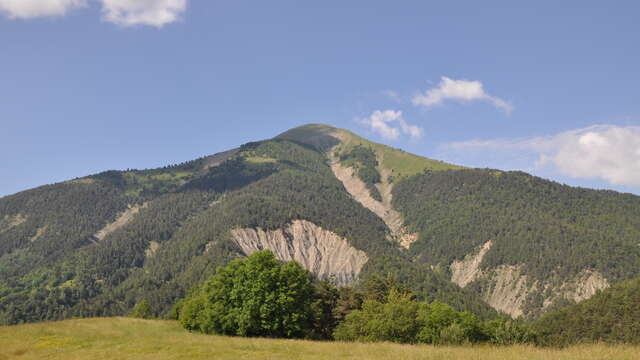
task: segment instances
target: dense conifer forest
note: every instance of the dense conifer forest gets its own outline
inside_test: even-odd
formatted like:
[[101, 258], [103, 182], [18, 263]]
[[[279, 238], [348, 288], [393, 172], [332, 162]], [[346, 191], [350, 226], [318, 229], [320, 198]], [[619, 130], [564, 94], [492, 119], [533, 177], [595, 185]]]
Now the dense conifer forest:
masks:
[[[484, 301], [481, 292], [490, 285], [478, 280], [463, 289], [451, 281], [450, 264], [478, 251], [487, 242], [494, 244], [479, 265], [480, 272], [503, 265], [520, 265], [529, 285], [541, 280], [560, 285], [586, 270], [601, 273], [611, 285], [640, 276], [640, 198], [634, 195], [570, 187], [522, 173], [485, 169], [470, 169], [423, 158], [370, 142], [346, 131], [319, 124], [293, 129], [271, 140], [249, 143], [230, 151], [159, 169], [111, 171], [41, 187], [0, 198], [0, 324], [10, 324], [77, 317], [126, 315], [134, 311], [153, 317], [177, 317], [176, 303], [200, 291], [201, 285], [221, 267], [246, 256], [230, 234], [232, 229], [243, 228], [276, 231], [297, 220], [306, 220], [348, 241], [349, 246], [366, 254], [368, 260], [359, 275], [359, 281], [344, 288], [324, 287], [325, 303], [332, 315], [320, 311], [312, 337], [325, 339], [340, 333], [342, 339], [361, 340], [370, 336], [356, 331], [363, 316], [384, 320], [395, 308], [382, 298], [366, 295], [378, 278], [391, 279], [411, 296], [392, 299], [415, 309], [415, 319], [430, 312], [422, 304], [446, 304], [451, 314], [465, 313], [446, 324], [448, 336], [480, 341], [506, 326], [528, 339], [519, 322], [511, 323]], [[332, 171], [327, 152], [332, 150], [343, 166], [350, 166], [376, 199], [381, 200], [376, 185], [384, 180], [393, 184], [393, 207], [401, 213], [406, 231], [418, 236], [407, 250], [394, 241], [384, 220], [356, 200]], [[615, 284], [610, 292], [604, 291], [592, 300], [544, 317], [536, 331], [545, 342], [568, 343], [584, 340], [635, 341], [634, 328], [623, 322], [616, 334], [568, 332], [579, 321], [566, 326], [570, 313], [590, 314], [596, 303], [618, 315], [619, 303], [602, 301], [604, 294], [619, 294]], [[543, 290], [527, 295], [524, 317], [535, 320], [543, 313], [572, 303], [567, 299], [544, 305]], [[463, 324], [478, 323], [483, 335], [476, 338]], [[425, 322], [412, 324], [412, 340], [420, 334]], [[380, 179], [381, 168], [391, 174], [388, 179]], [[565, 326], [569, 330], [562, 336], [553, 332]], [[634, 283], [621, 283], [623, 288], [634, 289]], [[375, 340], [386, 340], [386, 334], [376, 334]], [[630, 294], [620, 304], [629, 304]]]

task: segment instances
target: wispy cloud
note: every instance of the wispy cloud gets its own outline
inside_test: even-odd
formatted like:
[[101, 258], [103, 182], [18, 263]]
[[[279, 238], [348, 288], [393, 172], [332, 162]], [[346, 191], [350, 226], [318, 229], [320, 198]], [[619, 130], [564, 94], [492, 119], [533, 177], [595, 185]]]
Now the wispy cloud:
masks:
[[101, 0], [103, 4], [103, 18], [107, 21], [123, 26], [142, 25], [148, 25], [157, 27], [161, 27], [165, 25], [179, 20], [186, 9], [187, 5], [187, 0]]
[[365, 118], [355, 119], [360, 123], [368, 126], [370, 129], [384, 138], [390, 140], [397, 140], [402, 133], [413, 139], [421, 137], [423, 134], [423, 129], [417, 126], [407, 123], [403, 116], [402, 111], [390, 110], [383, 110], [385, 111], [375, 110], [369, 117]]
[[85, 7], [87, 4], [85, 0], [0, 0], [0, 13], [12, 19], [27, 19], [41, 17], [48, 17], [61, 16], [65, 15], [70, 11], [76, 8]]
[[484, 154], [490, 157], [496, 154], [513, 158], [532, 159], [533, 163], [522, 164], [522, 168], [531, 168], [539, 170], [549, 168], [569, 177], [586, 179], [591, 178], [598, 178], [604, 180], [613, 185], [640, 186], [640, 126], [595, 125], [585, 128], [573, 130], [549, 136], [514, 139], [478, 140], [448, 143], [441, 148], [442, 153], [459, 157], [465, 154]]
[[479, 81], [456, 80], [443, 76], [438, 86], [427, 90], [423, 93], [417, 94], [412, 100], [414, 105], [429, 107], [440, 105], [449, 100], [461, 102], [481, 101], [485, 101], [490, 103], [507, 114], [512, 113], [513, 107], [510, 103], [503, 99], [489, 94], [484, 89], [483, 84]]
[[90, 1], [95, 1], [101, 4], [102, 8], [103, 20], [122, 26], [145, 25], [159, 27], [178, 21], [186, 10], [187, 6], [187, 0], [0, 0], [0, 13], [11, 19], [27, 19], [45, 17], [63, 16], [74, 9], [86, 7]]

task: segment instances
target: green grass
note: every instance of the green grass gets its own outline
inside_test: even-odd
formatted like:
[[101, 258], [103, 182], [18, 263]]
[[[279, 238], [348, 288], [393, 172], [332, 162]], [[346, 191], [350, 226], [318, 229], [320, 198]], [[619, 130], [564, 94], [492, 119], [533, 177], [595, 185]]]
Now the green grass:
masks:
[[[378, 159], [381, 160], [382, 167], [392, 171], [391, 175], [394, 182], [410, 176], [422, 173], [426, 170], [439, 171], [453, 169], [463, 169], [464, 167], [415, 155], [404, 151], [370, 141], [355, 134], [347, 130], [336, 128], [332, 126], [320, 124], [310, 124], [289, 130], [277, 137], [279, 138], [288, 139], [308, 144], [315, 145], [316, 139], [325, 136], [332, 136], [342, 141], [333, 149], [338, 156], [350, 153], [353, 148], [359, 145], [369, 148], [375, 151]], [[350, 166], [347, 162], [344, 166]]]
[[276, 163], [277, 161], [276, 159], [267, 157], [255, 156], [248, 156], [250, 157], [245, 157], [244, 160], [250, 163]]
[[349, 131], [341, 129], [336, 129], [343, 141], [340, 145], [337, 146], [336, 151], [339, 155], [349, 153], [354, 147], [361, 145], [370, 148], [376, 152], [378, 159], [381, 159], [381, 167], [392, 170], [392, 174], [393, 183], [404, 178], [424, 172], [425, 170], [438, 171], [453, 169], [462, 169], [464, 167], [415, 155], [399, 149], [392, 148], [388, 146], [372, 142], [357, 135]]
[[152, 175], [148, 177], [155, 180], [164, 181], [173, 181], [191, 176], [193, 174], [190, 172], [181, 171], [179, 172], [169, 172]]
[[513, 359], [554, 360], [637, 359], [640, 352], [640, 347], [624, 346], [590, 345], [572, 347], [560, 350], [527, 346], [500, 347], [480, 346], [437, 347], [433, 346], [402, 345], [385, 343], [371, 344], [251, 338], [238, 338], [195, 334], [185, 331], [174, 321], [145, 320], [126, 318], [97, 318], [48, 323], [29, 324], [0, 328], [0, 360], [11, 359], [158, 359], [363, 359], [427, 359], [431, 360], [482, 359], [509, 360]]
[[149, 190], [153, 189], [165, 191], [173, 187], [177, 187], [193, 175], [193, 172], [187, 171], [173, 171], [169, 170], [161, 172], [157, 170], [139, 170], [134, 171], [129, 171], [122, 173], [126, 183], [126, 189], [125, 193], [129, 196], [134, 197], [138, 197], [145, 189]]

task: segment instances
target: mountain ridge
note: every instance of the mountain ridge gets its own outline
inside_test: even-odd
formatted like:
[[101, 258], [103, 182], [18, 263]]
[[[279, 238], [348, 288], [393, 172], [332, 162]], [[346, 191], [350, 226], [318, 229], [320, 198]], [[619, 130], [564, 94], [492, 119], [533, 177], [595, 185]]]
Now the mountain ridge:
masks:
[[[9, 323], [66, 318], [73, 316], [123, 315], [141, 298], [150, 302], [157, 314], [167, 313], [173, 303], [222, 265], [249, 252], [234, 234], [258, 234], [251, 246], [270, 248], [284, 260], [317, 258], [308, 265], [321, 264], [323, 269], [356, 269], [355, 264], [332, 264], [319, 239], [344, 239], [355, 253], [363, 252], [368, 258], [356, 275], [340, 274], [342, 285], [382, 272], [397, 277], [423, 299], [445, 301], [459, 309], [474, 311], [488, 318], [496, 315], [486, 302], [502, 312], [532, 318], [575, 299], [567, 294], [580, 293], [580, 301], [602, 287], [639, 275], [640, 253], [632, 244], [640, 233], [640, 202], [637, 196], [568, 187], [519, 172], [467, 168], [430, 159], [366, 140], [349, 131], [322, 124], [309, 124], [286, 131], [270, 139], [245, 144], [237, 148], [159, 169], [108, 171], [51, 185], [46, 185], [0, 198], [0, 322]], [[452, 268], [490, 241], [491, 245], [475, 263], [473, 273], [462, 283]], [[571, 285], [587, 273], [604, 279], [585, 292]], [[523, 258], [523, 254], [541, 254], [568, 245], [575, 246], [576, 254], [560, 251], [561, 256]], [[279, 252], [274, 240], [289, 241], [296, 253]], [[303, 220], [305, 231], [287, 232], [286, 228]], [[506, 308], [492, 298], [516, 296]], [[511, 269], [506, 284], [499, 269]]]

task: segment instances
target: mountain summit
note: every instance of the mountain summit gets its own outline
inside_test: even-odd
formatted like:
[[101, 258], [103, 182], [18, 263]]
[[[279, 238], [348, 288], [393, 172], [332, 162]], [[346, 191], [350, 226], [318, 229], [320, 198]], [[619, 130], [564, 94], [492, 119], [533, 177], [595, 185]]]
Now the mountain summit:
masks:
[[149, 170], [111, 171], [41, 187], [0, 198], [0, 322], [7, 324], [82, 316], [125, 315], [138, 301], [147, 300], [158, 315], [168, 313], [172, 304], [214, 272], [217, 266], [262, 249], [271, 249], [280, 260], [296, 260], [320, 278], [331, 278], [340, 286], [354, 285], [375, 273], [395, 276], [424, 300], [439, 300], [489, 318], [499, 311], [512, 315], [533, 318], [553, 308], [592, 297], [600, 289], [640, 275], [640, 198], [634, 195], [569, 187], [520, 172], [467, 168], [415, 155], [366, 140], [346, 130], [313, 123], [292, 129], [271, 139], [244, 144], [238, 148], [180, 164]]

